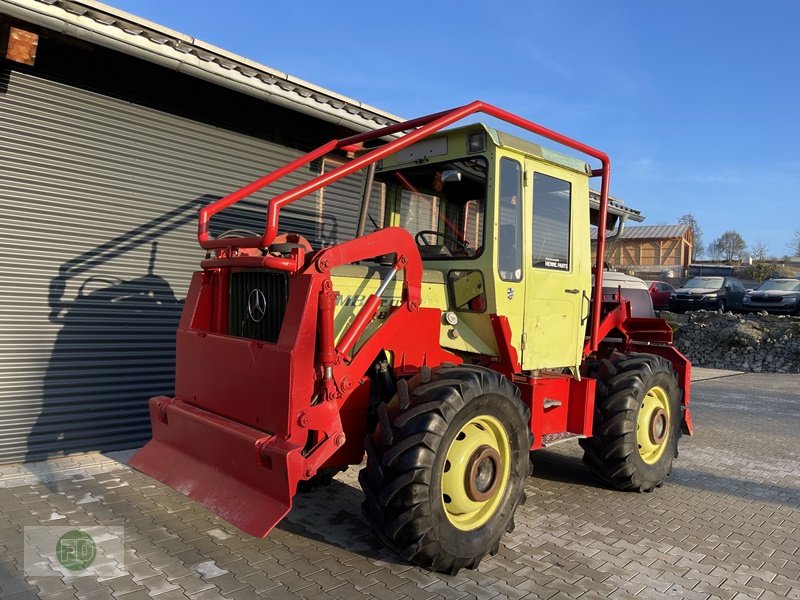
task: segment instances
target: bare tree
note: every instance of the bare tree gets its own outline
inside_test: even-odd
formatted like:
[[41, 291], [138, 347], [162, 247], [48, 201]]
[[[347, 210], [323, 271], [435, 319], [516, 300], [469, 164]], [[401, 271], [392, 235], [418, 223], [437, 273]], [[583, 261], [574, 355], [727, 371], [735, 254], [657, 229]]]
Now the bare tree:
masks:
[[720, 258], [728, 262], [741, 258], [747, 248], [747, 244], [739, 233], [735, 230], [728, 230], [715, 240], [712, 243], [709, 247], [709, 251], [712, 251], [720, 256]]
[[690, 213], [684, 215], [679, 219], [679, 223], [687, 225], [691, 228], [693, 239], [693, 251], [692, 260], [702, 257], [705, 252], [705, 248], [702, 242], [702, 231], [694, 216]]
[[706, 252], [710, 260], [715, 261], [720, 261], [723, 255], [723, 251], [719, 241], [719, 238], [709, 243]]
[[751, 251], [751, 255], [755, 261], [763, 261], [767, 259], [769, 251], [769, 245], [764, 241], [760, 240], [755, 242], [752, 246]]
[[794, 231], [793, 237], [789, 243], [787, 243], [787, 247], [790, 251], [793, 257], [800, 256], [800, 228]]

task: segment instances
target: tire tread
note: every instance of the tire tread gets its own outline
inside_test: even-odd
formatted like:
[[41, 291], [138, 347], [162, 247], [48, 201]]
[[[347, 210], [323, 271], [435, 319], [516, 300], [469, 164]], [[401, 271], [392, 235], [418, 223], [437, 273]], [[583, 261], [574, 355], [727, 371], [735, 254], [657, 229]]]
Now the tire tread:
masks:
[[[588, 372], [597, 378], [594, 436], [580, 441], [584, 451], [584, 463], [599, 478], [617, 489], [648, 492], [661, 485], [671, 470], [672, 463], [677, 454], [678, 441], [681, 435], [680, 418], [680, 391], [675, 373], [670, 362], [659, 356], [643, 353], [632, 353], [627, 355], [617, 354], [608, 359], [602, 359], [589, 367]], [[647, 389], [648, 381], [659, 374], [667, 374], [670, 378], [670, 396], [672, 415], [670, 444], [659, 461], [652, 465], [645, 464], [638, 455], [638, 445], [636, 441], [637, 411]]]
[[[476, 568], [487, 553], [497, 552], [503, 532], [513, 530], [515, 509], [525, 501], [524, 490], [509, 504], [505, 514], [498, 513], [504, 525], [481, 553], [464, 555], [442, 543], [435, 533], [429, 498], [433, 466], [437, 451], [454, 417], [473, 399], [486, 394], [500, 394], [512, 399], [519, 413], [518, 420], [525, 425], [529, 447], [522, 450], [526, 460], [531, 442], [531, 433], [528, 427], [531, 412], [521, 400], [518, 388], [500, 374], [487, 368], [468, 365], [447, 365], [436, 369], [422, 368], [417, 376], [408, 381], [398, 380], [396, 396], [392, 401], [378, 406], [378, 427], [365, 440], [367, 464], [359, 474], [359, 481], [365, 493], [364, 511], [383, 542], [411, 563], [452, 575], [464, 568]], [[515, 423], [508, 431], [509, 435], [519, 435], [520, 425]], [[528, 470], [521, 475], [530, 475], [531, 464], [528, 459]]]

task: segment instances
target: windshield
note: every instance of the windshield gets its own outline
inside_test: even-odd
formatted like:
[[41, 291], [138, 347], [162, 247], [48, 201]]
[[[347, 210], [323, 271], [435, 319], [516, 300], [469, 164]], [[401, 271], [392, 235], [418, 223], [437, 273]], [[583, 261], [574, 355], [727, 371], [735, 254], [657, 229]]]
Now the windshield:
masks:
[[772, 290], [789, 291], [800, 291], [800, 281], [788, 280], [769, 280], [760, 285], [757, 291], [768, 291]]
[[487, 193], [487, 161], [482, 158], [472, 158], [442, 163], [425, 163], [375, 174], [377, 179], [387, 185], [387, 197], [393, 200], [399, 214], [399, 225], [414, 235], [423, 259], [436, 259], [458, 257], [472, 258], [482, 253], [484, 242], [484, 218]]
[[686, 282], [683, 287], [686, 288], [711, 289], [719, 289], [723, 287], [724, 278], [720, 277], [695, 277]]

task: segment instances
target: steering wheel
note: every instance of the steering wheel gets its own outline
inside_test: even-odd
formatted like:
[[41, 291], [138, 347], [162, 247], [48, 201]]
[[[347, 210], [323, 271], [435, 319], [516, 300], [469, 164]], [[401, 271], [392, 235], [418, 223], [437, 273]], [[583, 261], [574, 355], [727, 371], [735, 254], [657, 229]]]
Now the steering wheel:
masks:
[[424, 236], [427, 235], [434, 235], [450, 241], [460, 246], [463, 251], [468, 253], [470, 251], [470, 247], [468, 243], [450, 235], [433, 230], [420, 230], [415, 235], [415, 241], [418, 246], [426, 246], [430, 245]]

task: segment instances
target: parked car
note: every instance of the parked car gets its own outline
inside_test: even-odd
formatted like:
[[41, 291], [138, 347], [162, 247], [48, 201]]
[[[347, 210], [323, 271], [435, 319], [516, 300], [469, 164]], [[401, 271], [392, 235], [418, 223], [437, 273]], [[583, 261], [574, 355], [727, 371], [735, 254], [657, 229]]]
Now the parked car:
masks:
[[605, 301], [616, 300], [617, 295], [621, 292], [623, 297], [631, 302], [631, 313], [633, 317], [650, 318], [655, 316], [651, 297], [649, 293], [647, 284], [641, 279], [618, 272], [608, 271], [604, 271], [603, 278], [603, 295]]
[[765, 310], [771, 313], [789, 313], [800, 314], [800, 279], [781, 279], [775, 278], [763, 282], [757, 289], [748, 291], [743, 298], [743, 308], [748, 311]]
[[719, 276], [696, 276], [671, 293], [669, 302], [670, 310], [677, 312], [702, 309], [711, 310], [738, 310], [742, 308], [742, 303], [746, 290], [736, 278]]
[[669, 283], [661, 281], [644, 281], [649, 287], [649, 293], [651, 297], [654, 309], [659, 310], [669, 308], [670, 295], [675, 291], [674, 287]]

